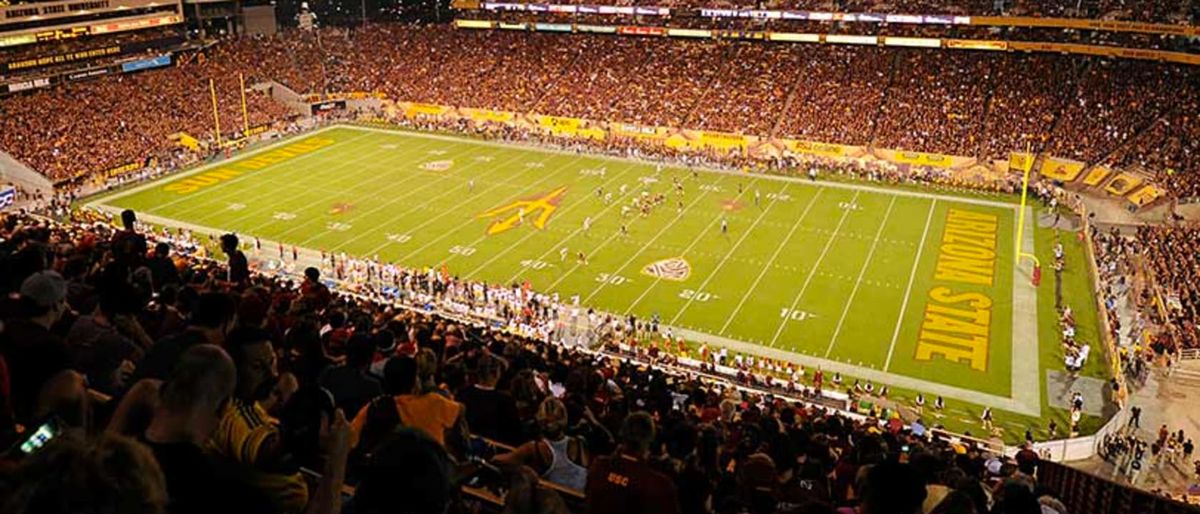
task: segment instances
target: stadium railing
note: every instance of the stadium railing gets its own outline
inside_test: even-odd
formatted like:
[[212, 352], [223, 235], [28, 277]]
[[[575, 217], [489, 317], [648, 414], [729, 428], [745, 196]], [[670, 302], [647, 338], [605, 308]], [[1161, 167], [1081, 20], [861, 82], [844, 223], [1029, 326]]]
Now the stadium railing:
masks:
[[1039, 466], [1037, 474], [1039, 485], [1054, 491], [1062, 502], [1071, 507], [1072, 511], [1090, 514], [1195, 514], [1198, 510], [1196, 506], [1186, 504], [1104, 478], [1060, 463], [1043, 461]]

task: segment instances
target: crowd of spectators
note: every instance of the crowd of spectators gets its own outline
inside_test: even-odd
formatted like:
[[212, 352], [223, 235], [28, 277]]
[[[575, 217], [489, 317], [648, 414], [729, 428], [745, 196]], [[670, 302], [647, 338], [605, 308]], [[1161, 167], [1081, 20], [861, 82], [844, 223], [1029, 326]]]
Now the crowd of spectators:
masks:
[[[212, 133], [212, 116], [204, 106], [208, 79], [216, 79], [223, 129], [241, 128], [237, 75], [244, 74], [249, 84], [273, 79], [300, 94], [355, 91], [378, 92], [398, 100], [661, 126], [680, 127], [996, 159], [1027, 149], [1091, 163], [1137, 164], [1185, 194], [1196, 191], [1194, 152], [1198, 102], [1191, 91], [1200, 77], [1192, 68], [1160, 63], [1075, 56], [753, 42], [457, 30], [451, 27], [378, 24], [363, 28], [284, 32], [271, 37], [248, 37], [219, 43], [172, 69], [69, 85], [0, 100], [0, 148], [56, 180], [156, 157], [169, 160], [175, 145], [166, 136], [179, 131], [202, 136]], [[250, 93], [250, 126], [286, 119], [289, 113], [260, 93]], [[108, 141], [97, 145], [93, 133], [106, 133]]]
[[1200, 348], [1200, 256], [1200, 230], [1193, 226], [1160, 225], [1143, 227], [1138, 230], [1137, 237], [1142, 246], [1147, 267], [1153, 272], [1155, 281], [1161, 289], [1167, 319], [1162, 320], [1166, 326], [1168, 336], [1164, 342], [1178, 348]]
[[[181, 131], [200, 138], [208, 137], [214, 130], [208, 80], [215, 79], [222, 129], [226, 138], [242, 129], [243, 121], [238, 72], [245, 70], [219, 58], [208, 58], [180, 64], [164, 70], [116, 76], [44, 89], [25, 95], [15, 95], [0, 100], [0, 148], [53, 180], [70, 179], [132, 163], [145, 163], [156, 158], [161, 165], [177, 159], [178, 145], [169, 136]], [[246, 94], [249, 127], [270, 124], [287, 118], [289, 114], [283, 106], [258, 90]]]
[[[1064, 506], [1036, 484], [1037, 454], [1025, 449], [1010, 461], [964, 442], [937, 438], [917, 420], [909, 427], [894, 417], [849, 417], [824, 408], [615, 355], [556, 344], [549, 330], [569, 307], [521, 287], [467, 282], [436, 272], [393, 268], [388, 276], [400, 298], [388, 302], [343, 294], [311, 267], [302, 278], [255, 272], [235, 236], [220, 237], [224, 264], [201, 257], [214, 240], [180, 231], [144, 231], [130, 210], [117, 230], [95, 214], [79, 213], [64, 223], [14, 213], [0, 218], [0, 256], [5, 297], [0, 345], [0, 409], [6, 441], [38, 441], [9, 456], [1, 481], [5, 512], [299, 512], [466, 512], [473, 497], [500, 496], [507, 512], [567, 512], [563, 498], [583, 498], [586, 513], [831, 512], [841, 508], [861, 514], [966, 513], [1066, 513]], [[489, 329], [438, 313], [453, 312], [494, 320]], [[51, 419], [57, 434], [47, 441], [30, 433]], [[613, 320], [612, 325], [645, 332], [644, 324]], [[355, 487], [343, 506], [342, 485]]]

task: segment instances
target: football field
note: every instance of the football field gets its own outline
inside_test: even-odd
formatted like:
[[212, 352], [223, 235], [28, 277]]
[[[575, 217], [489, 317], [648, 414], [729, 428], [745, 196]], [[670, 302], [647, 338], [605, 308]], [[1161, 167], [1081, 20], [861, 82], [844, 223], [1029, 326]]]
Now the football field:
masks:
[[[851, 377], [1037, 417], [1043, 408], [1040, 364], [1038, 291], [1029, 285], [1028, 268], [1014, 265], [1017, 208], [1012, 202], [910, 189], [674, 168], [626, 160], [500, 144], [457, 137], [341, 125], [278, 143], [235, 158], [103, 197], [94, 205], [111, 210], [133, 208], [150, 221], [236, 233], [265, 240], [264, 254], [274, 255], [276, 242], [307, 249], [377, 258], [413, 267], [445, 267], [456, 276], [502, 283], [530, 283], [534, 290], [558, 293], [605, 312], [658, 318], [691, 341], [841, 372]], [[1027, 247], [1033, 248], [1035, 226], [1030, 215], [1025, 235]]]

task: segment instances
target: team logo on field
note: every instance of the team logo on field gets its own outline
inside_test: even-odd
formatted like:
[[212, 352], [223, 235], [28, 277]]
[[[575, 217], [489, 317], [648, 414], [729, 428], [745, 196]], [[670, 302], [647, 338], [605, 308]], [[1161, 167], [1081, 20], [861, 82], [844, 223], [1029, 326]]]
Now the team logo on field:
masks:
[[330, 210], [330, 215], [339, 215], [348, 212], [353, 209], [354, 205], [350, 203], [335, 203]]
[[735, 211], [740, 210], [744, 206], [738, 201], [731, 199], [721, 201], [721, 209], [728, 211]]
[[538, 229], [544, 229], [551, 216], [557, 209], [567, 190], [567, 186], [560, 186], [552, 191], [530, 198], [515, 201], [479, 214], [476, 219], [490, 218], [493, 220], [486, 231], [489, 236], [505, 232], [528, 222]]
[[425, 163], [419, 166], [421, 169], [429, 171], [445, 171], [451, 168], [454, 163], [453, 160], [438, 160]]
[[684, 259], [680, 257], [666, 259], [657, 261], [647, 265], [642, 269], [642, 273], [656, 278], [675, 281], [681, 281], [685, 280], [690, 276], [691, 268], [689, 263]]

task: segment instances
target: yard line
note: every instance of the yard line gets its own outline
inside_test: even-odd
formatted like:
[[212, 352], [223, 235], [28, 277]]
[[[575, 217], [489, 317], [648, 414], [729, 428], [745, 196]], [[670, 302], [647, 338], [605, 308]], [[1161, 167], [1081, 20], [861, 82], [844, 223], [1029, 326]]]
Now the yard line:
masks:
[[851, 306], [863, 281], [863, 279], [878, 245], [880, 238], [889, 219], [897, 197], [892, 196], [884, 217], [876, 233], [874, 240], [866, 258], [861, 268], [850, 296], [844, 308], [826, 351], [825, 356], [827, 359], [832, 351], [849, 312]]
[[[954, 196], [955, 193], [941, 194], [890, 188], [885, 185], [872, 185], [861, 181], [843, 182], [822, 179], [812, 180], [806, 177], [753, 173], [752, 178], [765, 180], [790, 182], [808, 187], [819, 187], [898, 196], [929, 199], [940, 199], [976, 205], [983, 205], [1016, 211], [1018, 207], [1013, 203], [978, 198], [969, 196]], [[575, 151], [549, 148], [532, 143], [505, 141], [483, 141], [463, 136], [417, 132], [408, 129], [394, 128], [390, 129], [347, 125], [340, 127], [365, 131], [402, 133], [425, 138], [465, 142], [482, 145], [523, 148], [543, 153], [553, 153], [567, 155], [575, 155]], [[747, 177], [744, 171], [701, 166], [692, 166], [681, 164], [671, 164], [668, 168], [687, 170], [698, 170], [717, 175]], [[662, 162], [657, 160], [644, 160], [632, 157], [616, 156], [599, 153], [592, 156], [598, 159], [613, 161], [635, 161], [652, 164]]]
[[[204, 189], [202, 193], [211, 193], [217, 190], [238, 182], [248, 177], [257, 175], [282, 165], [292, 163], [292, 159], [288, 159], [274, 164], [269, 165], [257, 171], [245, 173], [239, 176]], [[363, 134], [346, 141], [338, 142], [297, 157], [309, 157], [326, 151], [341, 146], [339, 143], [348, 144], [366, 138], [368, 134]], [[181, 195], [181, 198], [156, 206], [156, 211], [193, 198], [191, 195]], [[218, 164], [214, 163], [214, 167], [218, 167], [240, 161], [251, 154], [244, 156], [240, 156], [236, 159], [231, 159]], [[180, 175], [179, 177], [159, 184], [172, 183], [189, 175]], [[317, 134], [293, 141], [296, 142], [315, 137]]]
[[[273, 211], [283, 204], [289, 203], [315, 193], [321, 193], [314, 197], [326, 201], [329, 194], [326, 190], [309, 190], [298, 195], [290, 196], [282, 195], [275, 201], [256, 206], [246, 212], [244, 216]], [[384, 181], [390, 181], [402, 184], [414, 178], [409, 176], [399, 180], [386, 173], [381, 173], [373, 178], [361, 180], [357, 174], [328, 181], [332, 185], [336, 185], [346, 182], [357, 182], [355, 186], [333, 194], [343, 194], [353, 191], [366, 185]], [[341, 162], [320, 172], [304, 177], [306, 180], [324, 181], [324, 177], [344, 170], [347, 166], [373, 160], [382, 151], [376, 150], [358, 158]], [[310, 216], [307, 220], [303, 221], [277, 236], [288, 233], [294, 229], [306, 226], [314, 222], [321, 221], [320, 217]], [[243, 232], [250, 234], [278, 221], [273, 218], [248, 229]], [[408, 159], [414, 156], [413, 152], [426, 146], [422, 145], [390, 158]], [[202, 223], [210, 218], [206, 217], [198, 221]], [[319, 160], [314, 162], [320, 164], [326, 160]], [[351, 148], [343, 147], [345, 151]]]
[[[515, 248], [520, 247], [523, 242], [529, 238], [535, 236], [538, 232], [534, 231], [530, 232], [503, 250], [498, 252], [486, 261], [465, 275], [464, 279], [469, 279], [486, 267]], [[622, 201], [631, 194], [636, 194], [636, 188], [630, 188], [628, 193], [617, 198], [603, 209], [596, 215], [597, 219], [602, 215], [618, 205], [625, 205]], [[553, 251], [582, 231], [582, 226], [573, 231], [566, 237], [545, 251], [537, 260], [542, 260]], [[637, 170], [637, 165], [631, 163], [620, 172], [615, 174], [613, 178], [602, 183], [601, 188], [605, 187], [632, 171]], [[519, 270], [508, 282], [513, 282], [522, 274]], [[572, 206], [581, 205], [577, 202], [566, 208], [561, 212], [567, 212]]]
[[[628, 315], [654, 288], [662, 280], [661, 277], [656, 277], [646, 289], [625, 309], [624, 314]], [[714, 217], [702, 231], [701, 235], [710, 231], [721, 217]], [[684, 250], [682, 255], [690, 251], [701, 239], [698, 235]], [[740, 199], [745, 192], [750, 188], [743, 188], [734, 199], [734, 201]]]
[[[638, 257], [644, 250], [655, 242], [660, 237], [665, 233], [697, 204], [711, 192], [704, 189], [690, 204], [686, 206], [683, 212], [678, 213], [672, 221], [660, 229], [651, 240], [644, 245], [627, 260], [622, 265], [618, 267], [614, 273], [619, 273]], [[581, 303], [586, 304], [609, 283], [603, 282], [588, 295]], [[553, 284], [546, 290], [550, 290], [564, 279], [575, 271], [581, 264], [576, 264], [573, 268], [563, 275]], [[601, 248], [618, 235], [615, 233], [604, 241], [597, 249]], [[718, 178], [717, 184], [721, 182], [721, 178]]]
[[[442, 180], [433, 180], [406, 193], [398, 196], [371, 210], [354, 217], [354, 219], [358, 219], [392, 206], [401, 201], [410, 198], [416, 193], [430, 187], [442, 184]], [[395, 220], [421, 209], [438, 199], [451, 194], [459, 193], [461, 190], [457, 188], [447, 188], [444, 192], [427, 199], [395, 216], [390, 217], [386, 222], [378, 225], [386, 230]], [[359, 232], [354, 236], [334, 246], [330, 251], [335, 251], [368, 235], [377, 233], [375, 228]], [[479, 193], [469, 197], [464, 201], [468, 202], [502, 186], [507, 186], [507, 182], [500, 181], [482, 189]], [[364, 256], [369, 258], [373, 253], [393, 243], [386, 241]], [[432, 217], [421, 224], [407, 231], [412, 232], [425, 226], [438, 217]], [[499, 164], [489, 171], [485, 171], [481, 176], [486, 176], [503, 168]], [[459, 171], [469, 168], [482, 161], [473, 161], [463, 166]], [[506, 159], [501, 163], [508, 163], [520, 157], [519, 153], [511, 159]], [[323, 236], [329, 232], [327, 231], [310, 238], [310, 240]], [[462, 155], [470, 155], [471, 149]]]
[[[323, 182], [325, 177], [335, 174], [350, 166], [372, 161], [385, 151], [377, 149], [351, 160], [315, 158], [310, 154], [298, 156], [289, 163], [299, 169], [305, 169], [309, 166], [295, 166], [299, 161], [310, 165], [332, 161], [336, 163], [319, 172], [304, 177], [304, 179], [316, 182]], [[224, 211], [215, 207], [245, 193], [244, 191], [233, 189], [213, 198], [204, 199], [201, 203], [172, 214], [172, 217], [183, 218], [190, 217], [189, 213], [199, 209], [213, 208], [211, 212], [196, 219], [196, 223], [205, 224]], [[311, 190], [300, 194], [291, 196], [281, 195], [273, 201], [256, 204], [239, 215], [244, 218], [255, 214], [268, 212], [283, 204], [305, 196], [317, 194], [318, 198], [324, 198], [322, 191]], [[357, 148], [356, 139], [340, 142], [327, 148], [337, 147], [344, 151]], [[248, 234], [275, 221], [263, 223], [243, 232]], [[256, 178], [270, 177], [270, 174], [258, 174]], [[344, 180], [332, 180], [334, 184], [340, 183]], [[422, 144], [419, 148], [423, 148], [427, 145]], [[411, 153], [409, 149], [404, 155]]]
[[728, 316], [727, 320], [720, 330], [720, 334], [723, 335], [753, 292], [764, 277], [789, 241], [808, 214], [818, 198], [826, 189], [820, 188], [812, 198], [800, 216], [792, 226], [785, 238], [778, 246], [760, 273], [752, 284], [747, 290], [732, 313]]
[[[352, 191], [367, 185], [379, 183], [385, 183], [404, 184], [411, 180], [418, 179], [417, 176], [409, 176], [399, 180], [387, 173], [381, 173], [373, 178], [362, 180], [356, 174], [333, 181], [334, 185], [344, 182], [357, 182], [356, 186], [347, 190]], [[324, 216], [314, 215], [303, 221], [290, 227], [274, 236], [276, 238], [280, 238], [299, 229], [311, 226], [312, 224], [327, 221]], [[363, 213], [358, 213], [347, 217], [348, 220], [356, 220], [378, 209], [378, 207]], [[302, 241], [299, 245], [304, 245], [317, 237], [327, 234], [329, 230], [323, 230], [314, 236]], [[272, 219], [256, 226], [253, 230], [257, 230], [277, 222]], [[407, 196], [407, 194], [388, 200], [384, 205], [388, 205]], [[413, 152], [405, 152], [398, 157], [406, 159], [411, 158]], [[268, 210], [272, 210], [280, 204], [276, 201]], [[430, 186], [431, 182], [427, 182], [419, 189]], [[379, 151], [368, 154], [372, 156], [376, 156]], [[361, 159], [352, 159], [353, 162], [361, 162]], [[282, 201], [294, 200], [294, 198], [287, 198]], [[326, 171], [320, 174], [325, 175], [330, 172]], [[336, 166], [335, 168], [344, 168], [344, 166]], [[422, 146], [413, 150], [418, 150]]]
[[[833, 243], [837, 240], [837, 236], [840, 231], [843, 224], [852, 209], [846, 208], [844, 212], [830, 237], [826, 243], [805, 280], [800, 291], [795, 298], [789, 308], [789, 313], [794, 310], [799, 303], [808, 288], [820, 265]], [[769, 343], [769, 347], [774, 347], [787, 324], [790, 320], [790, 316], [784, 316], [777, 330]], [[849, 203], [854, 204], [860, 194], [857, 190]]]
[[[770, 209], [775, 205], [776, 201], [772, 199], [767, 207], [761, 211], [759, 215], [748, 229], [744, 231], [734, 245], [724, 256], [717, 266], [712, 270], [701, 284], [695, 290], [698, 292], [704, 291], [705, 288], [724, 266], [758, 224], [764, 219]], [[680, 317], [690, 306], [694, 302], [696, 295], [692, 295], [669, 322], [673, 326]], [[786, 183], [777, 193], [782, 193], [788, 188]]]
[[[465, 222], [451, 229], [442, 232], [442, 234], [401, 258], [397, 262], [404, 262], [445, 238], [469, 225], [477, 222], [473, 216]], [[546, 173], [543, 177], [528, 186], [528, 188], [537, 187], [542, 183], [554, 177], [558, 176], [558, 173]], [[430, 219], [418, 227], [425, 225], [452, 212], [448, 210]], [[584, 158], [584, 155], [579, 155], [562, 165], [564, 167], [568, 166]], [[467, 246], [474, 246], [488, 236], [485, 235], [468, 244]], [[450, 259], [448, 257], [437, 264], [441, 265], [446, 263]], [[527, 155], [523, 153], [517, 153], [518, 157]]]
[[930, 228], [932, 217], [936, 207], [937, 199], [933, 199], [930, 205], [926, 221], [921, 238], [917, 247], [917, 253], [911, 271], [909, 279], [904, 295], [902, 303], [883, 369], [885, 372], [889, 369], [894, 350], [902, 324], [911, 292], [920, 262], [926, 237]]

